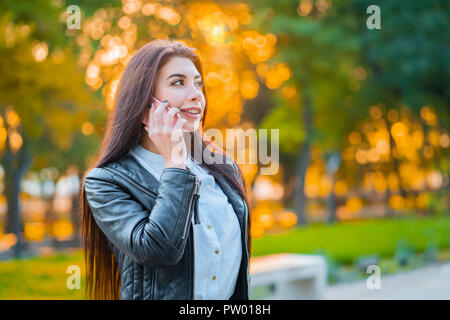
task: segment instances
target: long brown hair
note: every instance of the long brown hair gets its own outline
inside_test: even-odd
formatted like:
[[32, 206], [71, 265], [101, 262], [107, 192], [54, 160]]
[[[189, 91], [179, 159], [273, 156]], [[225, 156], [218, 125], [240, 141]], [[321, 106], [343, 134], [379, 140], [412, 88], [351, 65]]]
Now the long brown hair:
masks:
[[[131, 148], [141, 141], [142, 135], [146, 134], [141, 121], [148, 108], [155, 90], [157, 76], [160, 69], [173, 57], [183, 57], [191, 60], [204, 80], [202, 66], [200, 60], [194, 49], [173, 40], [155, 40], [142, 47], [132, 58], [127, 65], [122, 75], [115, 100], [113, 112], [109, 116], [104, 137], [94, 167], [101, 167], [118, 160], [127, 154]], [[82, 242], [85, 255], [86, 271], [86, 296], [91, 299], [119, 299], [121, 281], [117, 263], [112, 252], [109, 247], [105, 236], [95, 221], [87, 201], [84, 188], [84, 180], [89, 170], [84, 173], [81, 185], [80, 199]], [[200, 161], [200, 165], [206, 169], [213, 177], [222, 176], [236, 190], [245, 201], [250, 213], [250, 208], [245, 180], [240, 169], [238, 179], [231, 164], [208, 164], [204, 161]], [[209, 151], [212, 156], [217, 152], [225, 156], [225, 152], [200, 135], [194, 133], [191, 136], [191, 155], [198, 155], [194, 147], [200, 145], [202, 150], [200, 154], [203, 160], [204, 151]], [[202, 88], [206, 103], [202, 121], [202, 129], [205, 123], [207, 108], [207, 98], [204, 83]], [[251, 250], [250, 221], [249, 216], [247, 228], [249, 250]], [[196, 140], [202, 143], [194, 143]]]

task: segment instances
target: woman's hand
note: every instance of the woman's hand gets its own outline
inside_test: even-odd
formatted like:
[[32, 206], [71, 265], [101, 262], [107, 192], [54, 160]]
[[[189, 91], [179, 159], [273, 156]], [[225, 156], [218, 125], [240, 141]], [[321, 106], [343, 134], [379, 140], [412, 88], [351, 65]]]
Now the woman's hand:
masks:
[[187, 154], [186, 147], [183, 137], [183, 133], [182, 128], [186, 120], [178, 114], [179, 110], [176, 108], [170, 108], [167, 101], [161, 102], [152, 97], [152, 106], [149, 111], [149, 115], [148, 122], [145, 128], [148, 133], [149, 138], [152, 140], [159, 152], [163, 157], [165, 161], [165, 168], [174, 167], [185, 169], [185, 162]]

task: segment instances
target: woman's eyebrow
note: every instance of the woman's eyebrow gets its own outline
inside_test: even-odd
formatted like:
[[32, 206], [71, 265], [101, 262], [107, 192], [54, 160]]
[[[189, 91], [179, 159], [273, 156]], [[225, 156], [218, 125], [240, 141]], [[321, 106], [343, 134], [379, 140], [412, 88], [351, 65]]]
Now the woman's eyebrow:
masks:
[[[166, 80], [167, 80], [172, 77], [179, 77], [186, 78], [186, 75], [182, 74], [173, 74], [169, 76]], [[194, 79], [201, 78], [201, 76], [200, 75], [196, 75], [194, 78]]]

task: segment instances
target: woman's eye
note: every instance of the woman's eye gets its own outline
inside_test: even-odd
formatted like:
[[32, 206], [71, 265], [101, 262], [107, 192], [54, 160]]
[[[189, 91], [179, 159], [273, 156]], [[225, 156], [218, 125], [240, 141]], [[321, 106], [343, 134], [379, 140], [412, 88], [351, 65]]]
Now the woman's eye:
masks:
[[[181, 82], [181, 86], [183, 82], [183, 80], [177, 80], [176, 82], [175, 80], [172, 84], [172, 85], [176, 85], [177, 83]], [[203, 83], [204, 82], [200, 81], [196, 83], [199, 87], [202, 87], [203, 85]]]

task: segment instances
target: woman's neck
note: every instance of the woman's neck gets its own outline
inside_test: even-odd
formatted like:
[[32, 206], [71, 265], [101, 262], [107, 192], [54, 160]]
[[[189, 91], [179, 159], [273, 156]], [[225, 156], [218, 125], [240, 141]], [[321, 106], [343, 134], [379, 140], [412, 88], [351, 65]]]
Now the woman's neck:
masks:
[[159, 152], [156, 147], [152, 140], [149, 138], [148, 134], [144, 134], [143, 137], [140, 142], [140, 145], [147, 150], [157, 154], [159, 154]]

